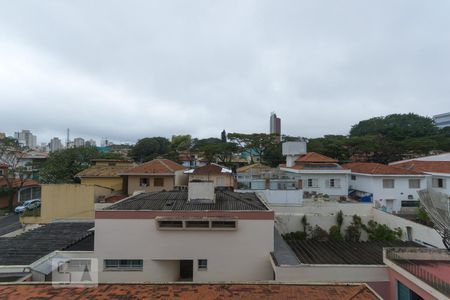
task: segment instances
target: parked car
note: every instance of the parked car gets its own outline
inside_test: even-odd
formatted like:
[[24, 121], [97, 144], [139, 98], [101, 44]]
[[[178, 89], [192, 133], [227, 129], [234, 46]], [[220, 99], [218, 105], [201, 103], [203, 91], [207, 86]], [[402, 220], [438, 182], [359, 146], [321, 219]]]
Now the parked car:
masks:
[[26, 201], [21, 205], [16, 207], [15, 209], [15, 213], [20, 214], [24, 212], [26, 210], [32, 210], [38, 207], [40, 207], [41, 204], [40, 199], [33, 199], [35, 200], [30, 200]]

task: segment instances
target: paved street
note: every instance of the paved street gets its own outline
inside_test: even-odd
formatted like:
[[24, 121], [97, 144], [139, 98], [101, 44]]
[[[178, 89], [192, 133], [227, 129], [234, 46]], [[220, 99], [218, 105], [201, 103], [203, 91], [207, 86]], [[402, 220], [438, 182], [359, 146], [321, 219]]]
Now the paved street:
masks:
[[11, 215], [3, 217], [0, 217], [0, 236], [11, 232], [21, 228], [21, 226], [19, 220], [19, 216], [15, 214], [11, 214]]

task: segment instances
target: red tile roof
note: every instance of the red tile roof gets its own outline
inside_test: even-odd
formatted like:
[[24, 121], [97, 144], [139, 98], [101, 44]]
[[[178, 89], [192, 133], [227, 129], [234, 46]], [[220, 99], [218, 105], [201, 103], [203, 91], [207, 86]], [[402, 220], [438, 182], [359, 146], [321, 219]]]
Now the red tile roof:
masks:
[[337, 163], [337, 160], [334, 159], [314, 152], [309, 152], [305, 154], [296, 159], [295, 163], [296, 162], [301, 163]]
[[131, 174], [129, 175], [136, 174], [174, 174], [176, 171], [185, 169], [186, 168], [168, 159], [155, 159], [148, 162], [146, 162], [140, 165], [130, 169], [124, 171], [123, 174]]
[[425, 175], [422, 173], [417, 171], [404, 169], [405, 168], [401, 168], [394, 166], [386, 165], [378, 163], [361, 163], [355, 162], [357, 163], [350, 163], [342, 165], [343, 168], [348, 169], [355, 173], [369, 174], [384, 175]]
[[409, 161], [402, 163], [395, 164], [396, 167], [403, 168], [408, 170], [412, 170], [421, 172], [440, 173], [450, 173], [450, 161], [431, 161], [411, 160], [413, 161]]
[[360, 284], [338, 285], [286, 284], [102, 284], [94, 288], [56, 288], [49, 284], [12, 284], [0, 286], [0, 299], [106, 299], [206, 299], [284, 299], [325, 299], [329, 300], [338, 299], [342, 300], [351, 299], [357, 300], [370, 299], [381, 299], [365, 285]]

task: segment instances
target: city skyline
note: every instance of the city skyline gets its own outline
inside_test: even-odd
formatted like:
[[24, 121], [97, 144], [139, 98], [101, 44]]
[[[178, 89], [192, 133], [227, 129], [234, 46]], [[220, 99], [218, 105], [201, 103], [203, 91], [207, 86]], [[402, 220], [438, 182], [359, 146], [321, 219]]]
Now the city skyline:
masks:
[[[55, 136], [65, 138], [65, 129], [70, 128], [79, 136], [90, 138], [106, 136], [112, 140], [133, 142], [144, 136], [167, 136], [187, 133], [200, 138], [215, 136], [224, 128], [229, 132], [266, 132], [268, 115], [275, 110], [283, 119], [284, 134], [317, 137], [327, 134], [347, 134], [351, 126], [361, 120], [393, 113], [415, 113], [429, 117], [445, 112], [449, 90], [447, 79], [450, 75], [450, 43], [443, 28], [450, 27], [450, 21], [445, 13], [450, 10], [450, 3], [440, 0], [427, 5], [419, 1], [362, 3], [355, 1], [332, 3], [293, 1], [278, 3], [268, 1], [212, 3], [122, 3], [98, 2], [87, 4], [80, 2], [59, 1], [38, 3], [5, 2], [0, 5], [0, 100], [2, 108], [2, 130], [10, 134], [20, 127], [30, 129], [47, 140]], [[82, 19], [84, 26], [72, 26]]]

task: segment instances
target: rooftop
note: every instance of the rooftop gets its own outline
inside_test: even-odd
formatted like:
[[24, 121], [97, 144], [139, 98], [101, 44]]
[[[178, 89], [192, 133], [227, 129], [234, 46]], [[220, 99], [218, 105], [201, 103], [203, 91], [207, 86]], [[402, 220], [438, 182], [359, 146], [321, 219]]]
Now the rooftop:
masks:
[[337, 160], [334, 159], [320, 154], [315, 152], [306, 152], [308, 153], [301, 155], [298, 159], [297, 157], [296, 162], [303, 163], [337, 163]]
[[343, 168], [348, 169], [355, 173], [369, 174], [376, 175], [424, 175], [423, 173], [413, 170], [408, 170], [397, 166], [388, 165], [377, 163], [364, 163], [357, 162], [353, 163], [350, 163], [342, 165]]
[[437, 173], [450, 173], [450, 161], [431, 161], [417, 160], [413, 160], [411, 161], [400, 163], [396, 163], [395, 166], [410, 171], [422, 172]]
[[0, 285], [0, 298], [21, 299], [48, 299], [56, 297], [60, 299], [173, 299], [273, 299], [331, 299], [338, 299], [342, 300], [351, 299], [357, 300], [370, 299], [380, 299], [377, 295], [364, 284], [349, 284], [345, 285], [329, 284], [320, 285], [308, 284], [233, 284], [222, 283], [218, 284], [100, 284], [96, 287], [78, 288], [56, 288], [49, 284], [12, 284]]
[[154, 210], [177, 211], [206, 211], [204, 210], [224, 211], [228, 210], [233, 211], [254, 211], [269, 210], [257, 196], [255, 193], [242, 193], [227, 191], [216, 191], [216, 196], [215, 203], [208, 203], [188, 202], [188, 191], [183, 190], [181, 191], [169, 191], [142, 193], [128, 198], [114, 204], [104, 209], [105, 210]]
[[254, 171], [258, 172], [263, 171], [270, 171], [272, 167], [264, 165], [260, 163], [254, 163], [256, 164], [247, 165], [236, 169], [236, 173], [245, 173]]
[[117, 165], [113, 166], [103, 165], [94, 165], [76, 174], [75, 177], [83, 178], [96, 177], [120, 177], [119, 173], [121, 173], [130, 168], [130, 165]]
[[95, 226], [93, 222], [63, 222], [59, 223], [53, 223], [47, 224], [13, 237], [0, 237], [0, 265], [29, 265], [42, 257], [56, 250], [63, 250], [84, 238], [92, 234], [92, 231], [87, 231]]
[[397, 241], [372, 241], [360, 242], [338, 241], [322, 241], [304, 240], [298, 241], [288, 240], [287, 242], [297, 256], [301, 263], [306, 264], [339, 264], [362, 265], [383, 265], [383, 247], [419, 247], [419, 245], [413, 242]]
[[203, 175], [219, 175], [225, 173], [231, 173], [233, 172], [229, 169], [217, 164], [213, 163], [207, 165], [193, 169], [185, 171], [186, 174]]
[[168, 159], [155, 159], [150, 161], [149, 161], [135, 167], [123, 171], [122, 175], [130, 175], [149, 174], [147, 175], [155, 174], [159, 174], [159, 175], [163, 174], [170, 175], [175, 173], [175, 171], [183, 170], [186, 168]]

